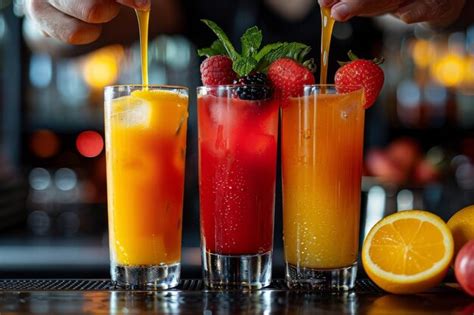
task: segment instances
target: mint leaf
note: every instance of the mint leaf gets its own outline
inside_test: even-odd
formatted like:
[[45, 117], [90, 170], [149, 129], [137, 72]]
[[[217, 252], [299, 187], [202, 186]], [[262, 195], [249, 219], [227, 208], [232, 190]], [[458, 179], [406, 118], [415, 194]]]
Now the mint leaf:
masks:
[[237, 73], [240, 78], [249, 74], [254, 70], [258, 63], [257, 62], [253, 57], [240, 57], [240, 58], [235, 61], [234, 61], [232, 69]]
[[225, 48], [220, 40], [215, 40], [210, 47], [206, 48], [198, 49], [198, 54], [201, 58], [202, 57], [204, 56], [209, 57], [217, 55], [227, 55], [227, 52]]
[[204, 19], [200, 20], [207, 25], [216, 35], [221, 42], [223, 46], [227, 52], [228, 56], [235, 62], [240, 56], [237, 52], [227, 36], [223, 30], [214, 22], [209, 20]]
[[298, 62], [302, 63], [305, 57], [312, 48], [302, 43], [294, 42], [288, 43], [284, 41], [281, 46], [275, 49], [271, 50], [260, 59], [257, 67], [257, 71], [265, 71], [271, 63], [280, 58], [286, 57], [294, 59]]
[[240, 40], [241, 40], [242, 50], [242, 56], [245, 57], [252, 57], [256, 54], [258, 49], [260, 48], [262, 41], [262, 32], [258, 29], [259, 28], [255, 26], [246, 30], [244, 34], [242, 36]]
[[283, 45], [284, 45], [284, 43], [279, 42], [275, 43], [266, 45], [259, 51], [255, 57], [256, 60], [259, 61], [266, 55], [270, 52], [279, 48]]

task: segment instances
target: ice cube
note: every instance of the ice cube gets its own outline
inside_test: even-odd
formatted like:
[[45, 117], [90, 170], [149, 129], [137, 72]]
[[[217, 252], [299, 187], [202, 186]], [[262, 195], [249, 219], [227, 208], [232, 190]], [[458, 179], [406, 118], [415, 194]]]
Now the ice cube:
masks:
[[140, 98], [135, 97], [131, 96], [125, 96], [113, 100], [111, 106], [112, 117], [115, 121], [119, 123], [123, 126], [130, 127], [148, 127], [150, 123], [151, 117], [151, 107], [150, 103]]
[[211, 119], [215, 124], [220, 125], [224, 124], [227, 115], [228, 107], [223, 103], [217, 102], [215, 103], [210, 105], [209, 108], [209, 112]]

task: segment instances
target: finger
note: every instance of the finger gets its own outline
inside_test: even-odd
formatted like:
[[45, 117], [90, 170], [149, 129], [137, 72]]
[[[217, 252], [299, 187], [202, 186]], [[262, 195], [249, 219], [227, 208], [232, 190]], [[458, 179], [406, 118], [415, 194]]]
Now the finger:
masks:
[[424, 3], [412, 3], [402, 8], [401, 8], [395, 12], [395, 15], [404, 22], [409, 24], [418, 22], [424, 20], [424, 19], [428, 12], [424, 12], [426, 7]]
[[141, 10], [147, 10], [149, 9], [151, 5], [151, 1], [149, 0], [115, 0], [119, 3], [126, 6]]
[[340, 0], [318, 0], [319, 5], [323, 7], [330, 7], [337, 3]]
[[27, 11], [32, 20], [39, 26], [40, 30], [50, 36], [70, 44], [85, 44], [95, 41], [100, 35], [102, 26], [93, 24], [88, 24], [65, 14], [52, 7], [48, 2], [41, 0], [32, 0], [28, 2]]
[[331, 12], [331, 16], [336, 20], [342, 22], [346, 21], [352, 17], [356, 15], [356, 13], [352, 7], [348, 4], [344, 2], [338, 2], [332, 7]]
[[331, 10], [331, 15], [338, 21], [346, 21], [351, 18], [355, 16], [371, 16], [385, 14], [393, 11], [399, 8], [403, 0], [342, 0], [334, 5]]
[[69, 0], [48, 0], [49, 3], [58, 10], [70, 16], [88, 23], [104, 23], [108, 22], [118, 15], [120, 7], [114, 0], [83, 0], [79, 1]]
[[419, 1], [410, 3], [402, 7], [396, 11], [396, 15], [403, 21], [409, 24], [413, 23], [435, 21], [438, 23], [443, 24], [443, 22], [448, 20], [457, 13], [452, 12], [454, 7], [450, 1], [440, 0], [438, 1]]

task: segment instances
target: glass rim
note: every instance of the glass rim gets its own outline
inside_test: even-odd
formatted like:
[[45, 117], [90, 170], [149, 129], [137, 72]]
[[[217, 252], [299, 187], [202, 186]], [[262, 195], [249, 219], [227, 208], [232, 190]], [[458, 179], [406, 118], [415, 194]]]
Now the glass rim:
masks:
[[[305, 84], [304, 86], [305, 90], [307, 88], [332, 88], [336, 89], [336, 84], [308, 84], [310, 85]], [[345, 85], [346, 88], [355, 88], [364, 89], [364, 86], [361, 84], [352, 84], [350, 85]]]
[[177, 85], [156, 84], [150, 84], [146, 85], [142, 84], [118, 84], [116, 85], [112, 85], [106, 86], [105, 85], [104, 90], [120, 88], [131, 87], [137, 87], [135, 88], [143, 87], [147, 87], [157, 89], [159, 88], [164, 89], [179, 89], [189, 91], [189, 88], [185, 86]]
[[267, 84], [225, 84], [221, 85], [207, 85], [199, 86], [195, 89], [200, 90], [205, 90], [224, 89], [230, 89], [235, 88], [248, 86], [257, 87], [266, 87], [272, 89], [273, 89], [271, 85]]

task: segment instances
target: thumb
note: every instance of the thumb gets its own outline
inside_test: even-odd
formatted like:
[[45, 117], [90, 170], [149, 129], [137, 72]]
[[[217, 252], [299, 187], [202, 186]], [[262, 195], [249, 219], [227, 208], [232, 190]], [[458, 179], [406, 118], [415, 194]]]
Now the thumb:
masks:
[[406, 0], [342, 0], [336, 4], [332, 8], [331, 13], [334, 18], [339, 21], [346, 21], [351, 18], [355, 16], [371, 16], [380, 15], [395, 11], [396, 9], [400, 8], [401, 4], [408, 1]]
[[337, 3], [332, 7], [331, 12], [332, 17], [336, 20], [342, 22], [346, 21], [355, 16], [360, 14], [360, 13], [367, 1], [362, 0], [360, 1], [352, 1], [342, 0]]
[[143, 10], [147, 10], [150, 8], [151, 4], [151, 0], [117, 0], [115, 1], [125, 6], [127, 6], [136, 9]]

